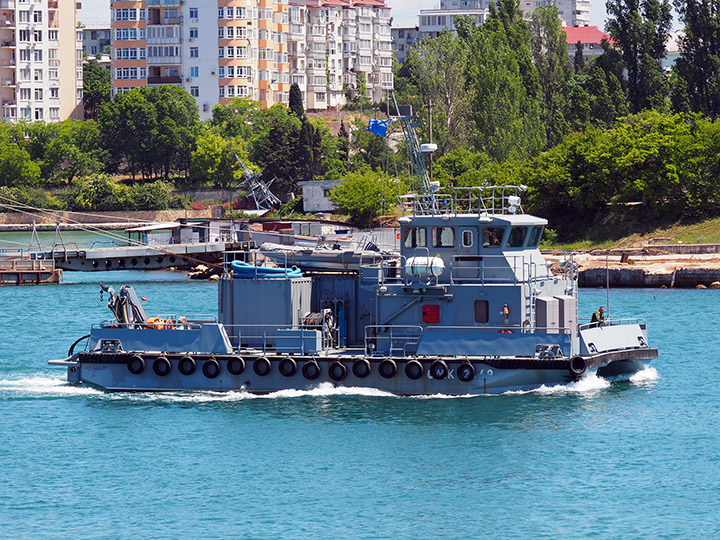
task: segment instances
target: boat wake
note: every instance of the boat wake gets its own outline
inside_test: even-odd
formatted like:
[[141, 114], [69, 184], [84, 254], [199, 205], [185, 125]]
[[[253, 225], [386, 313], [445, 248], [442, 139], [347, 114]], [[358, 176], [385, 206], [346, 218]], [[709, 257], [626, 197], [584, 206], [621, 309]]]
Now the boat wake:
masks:
[[629, 382], [633, 384], [640, 385], [645, 385], [649, 384], [654, 383], [659, 379], [659, 375], [657, 371], [654, 367], [648, 367], [634, 374], [629, 378]]
[[0, 396], [8, 396], [13, 397], [19, 395], [27, 395], [37, 397], [92, 396], [97, 396], [105, 394], [102, 391], [89, 387], [68, 384], [64, 378], [54, 378], [43, 376], [36, 376], [14, 379], [6, 379], [0, 380]]
[[610, 381], [597, 375], [595, 372], [587, 373], [578, 381], [560, 385], [547, 386], [543, 385], [536, 389], [524, 391], [512, 391], [506, 392], [502, 395], [532, 394], [547, 395], [560, 395], [575, 394], [586, 395], [596, 393], [607, 388], [611, 385]]

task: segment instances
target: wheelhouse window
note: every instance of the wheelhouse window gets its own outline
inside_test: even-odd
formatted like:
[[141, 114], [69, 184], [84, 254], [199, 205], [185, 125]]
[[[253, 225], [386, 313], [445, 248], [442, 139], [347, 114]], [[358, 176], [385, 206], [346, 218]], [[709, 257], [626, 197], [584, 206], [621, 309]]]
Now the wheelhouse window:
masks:
[[533, 248], [538, 246], [540, 242], [542, 235], [543, 230], [543, 226], [535, 226], [530, 228], [530, 233], [528, 242], [528, 246]]
[[432, 229], [433, 241], [433, 247], [440, 248], [455, 247], [455, 235], [454, 228], [450, 227], [436, 227]]
[[406, 248], [421, 247], [427, 247], [426, 232], [426, 228], [421, 228], [409, 227], [404, 230], [404, 237], [403, 241]]
[[489, 304], [487, 300], [477, 300], [474, 302], [475, 320], [478, 323], [489, 323]]
[[528, 230], [528, 227], [512, 227], [509, 237], [508, 243], [508, 247], [513, 248], [518, 248], [524, 245]]
[[501, 246], [504, 233], [504, 229], [497, 227], [487, 227], [483, 229], [483, 237], [482, 239], [484, 248], [495, 248]]
[[469, 230], [465, 230], [462, 234], [462, 246], [465, 247], [471, 247], [473, 244], [473, 232]]

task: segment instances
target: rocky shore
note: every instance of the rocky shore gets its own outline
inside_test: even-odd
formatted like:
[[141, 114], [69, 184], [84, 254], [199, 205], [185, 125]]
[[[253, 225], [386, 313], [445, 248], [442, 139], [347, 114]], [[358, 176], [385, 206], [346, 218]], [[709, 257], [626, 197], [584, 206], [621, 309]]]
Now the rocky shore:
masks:
[[[720, 288], [720, 244], [698, 244], [694, 245], [651, 246], [633, 249], [598, 251], [574, 254], [573, 259], [579, 266], [579, 287], [605, 287], [608, 282], [610, 287], [617, 288], [627, 287], [648, 288]], [[557, 253], [547, 253], [546, 258], [551, 261], [560, 261], [563, 257]]]

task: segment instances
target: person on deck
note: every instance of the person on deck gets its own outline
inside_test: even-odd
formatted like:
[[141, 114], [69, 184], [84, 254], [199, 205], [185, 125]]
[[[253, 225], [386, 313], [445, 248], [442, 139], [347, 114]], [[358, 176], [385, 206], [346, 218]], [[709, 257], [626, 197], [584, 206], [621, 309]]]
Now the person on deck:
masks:
[[604, 325], [605, 323], [604, 312], [604, 306], [600, 306], [598, 310], [594, 312], [591, 319], [591, 323], [596, 323], [599, 325]]

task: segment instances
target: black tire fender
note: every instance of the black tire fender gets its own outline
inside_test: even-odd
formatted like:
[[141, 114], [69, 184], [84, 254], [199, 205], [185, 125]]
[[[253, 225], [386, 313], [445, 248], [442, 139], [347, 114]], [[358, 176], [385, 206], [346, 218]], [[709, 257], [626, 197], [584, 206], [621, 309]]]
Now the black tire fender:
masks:
[[446, 362], [443, 360], [436, 360], [431, 364], [430, 369], [430, 374], [434, 379], [439, 380], [445, 379], [447, 376], [449, 371]]
[[220, 364], [218, 362], [214, 357], [204, 362], [202, 369], [203, 374], [210, 379], [216, 378], [220, 374], [221, 370]]
[[378, 371], [383, 378], [389, 379], [393, 377], [397, 374], [397, 364], [394, 360], [390, 359], [386, 359], [381, 362], [378, 367]]
[[189, 375], [193, 374], [196, 370], [197, 365], [195, 359], [188, 355], [184, 355], [178, 362], [178, 369], [182, 375]]
[[458, 367], [457, 371], [458, 379], [464, 382], [469, 382], [473, 380], [476, 375], [476, 371], [473, 365], [469, 361], [465, 361]]
[[145, 368], [145, 360], [139, 355], [135, 354], [130, 357], [127, 362], [127, 366], [130, 373], [137, 375], [143, 372]]
[[297, 370], [297, 362], [292, 358], [286, 355], [280, 362], [278, 366], [278, 370], [282, 375], [286, 377], [290, 377], [296, 374]]
[[302, 369], [302, 373], [305, 378], [309, 380], [314, 380], [318, 378], [321, 372], [319, 364], [316, 360], [310, 360], [303, 365]]
[[227, 361], [227, 370], [233, 375], [239, 375], [244, 372], [246, 365], [245, 361], [242, 357], [238, 356], [230, 356]]
[[352, 365], [352, 371], [355, 376], [359, 378], [366, 378], [370, 374], [371, 370], [371, 365], [369, 361], [365, 358], [360, 358], [362, 359], [355, 360]]
[[573, 356], [569, 361], [568, 367], [571, 374], [578, 376], [582, 375], [587, 369], [587, 361], [583, 357], [579, 356]]
[[172, 366], [169, 360], [165, 356], [161, 356], [154, 360], [153, 365], [153, 370], [155, 374], [162, 377], [167, 375], [172, 371]]
[[254, 361], [253, 366], [253, 371], [259, 376], [264, 376], [268, 375], [271, 371], [272, 365], [269, 359], [265, 357], [259, 357]]
[[424, 368], [421, 362], [414, 359], [407, 362], [405, 366], [405, 373], [408, 378], [412, 380], [416, 380], [421, 378], [424, 373]]
[[339, 361], [334, 361], [330, 366], [328, 371], [330, 378], [336, 381], [341, 381], [345, 379], [347, 375], [347, 370], [346, 366]]

